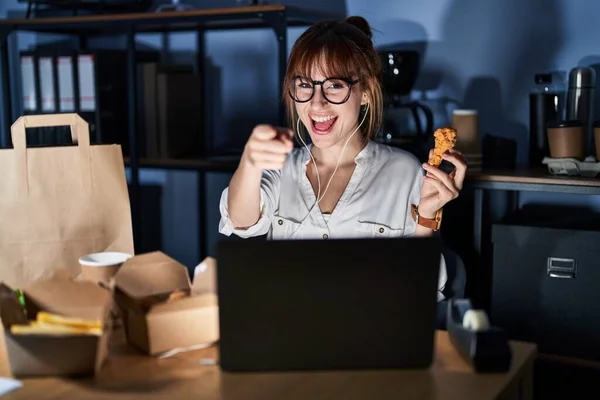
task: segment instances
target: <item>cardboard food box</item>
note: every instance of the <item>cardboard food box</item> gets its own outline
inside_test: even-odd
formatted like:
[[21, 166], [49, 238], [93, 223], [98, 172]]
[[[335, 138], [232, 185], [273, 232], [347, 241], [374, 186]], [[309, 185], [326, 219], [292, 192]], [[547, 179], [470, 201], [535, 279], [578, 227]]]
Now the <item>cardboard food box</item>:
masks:
[[215, 265], [214, 259], [205, 259], [203, 272], [196, 274], [192, 284], [186, 267], [164, 253], [157, 251], [136, 256], [126, 261], [115, 275], [115, 299], [120, 308], [126, 335], [128, 342], [150, 355], [156, 355], [173, 350], [213, 344], [219, 340], [218, 301], [216, 290]]
[[[113, 296], [110, 291], [90, 282], [77, 282], [66, 279], [55, 279], [34, 282], [22, 288], [25, 301], [24, 310], [15, 291], [4, 284], [0, 284], [0, 315], [4, 329], [4, 338], [9, 365], [12, 375], [16, 377], [41, 376], [64, 376], [93, 375], [99, 371], [108, 355], [108, 345], [112, 327], [109, 314], [113, 301]], [[46, 314], [41, 312], [51, 313], [64, 317], [68, 317], [98, 322], [101, 326], [94, 334], [87, 333], [59, 332], [48, 333], [48, 324], [41, 328], [44, 333], [12, 333], [11, 328], [27, 327], [34, 325], [37, 317]], [[58, 328], [65, 327], [59, 324]]]

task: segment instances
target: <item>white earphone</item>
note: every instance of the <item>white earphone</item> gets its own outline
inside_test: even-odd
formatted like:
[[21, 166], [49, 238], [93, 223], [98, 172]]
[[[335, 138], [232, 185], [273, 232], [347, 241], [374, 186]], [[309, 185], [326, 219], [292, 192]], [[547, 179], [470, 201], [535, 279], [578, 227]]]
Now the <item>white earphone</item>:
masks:
[[354, 135], [360, 128], [364, 122], [366, 118], [369, 107], [369, 105], [367, 102], [365, 111], [362, 119], [360, 123], [350, 136], [347, 139], [343, 147], [337, 162], [335, 169], [326, 186], [322, 196], [320, 195], [321, 187], [320, 178], [316, 162], [306, 143], [304, 141], [299, 133], [300, 123], [300, 118], [297, 119], [296, 133], [304, 146], [307, 150], [315, 168], [317, 176], [318, 190], [316, 198], [318, 203], [323, 199], [327, 191], [338, 168], [344, 152], [347, 145], [350, 140]]
[[369, 103], [367, 103], [365, 111], [362, 119], [360, 123], [357, 127], [347, 139], [338, 158], [334, 171], [328, 182], [322, 196], [321, 193], [321, 185], [320, 178], [317, 165], [315, 160], [310, 150], [300, 134], [299, 135], [300, 127], [300, 119], [298, 116], [296, 127], [296, 134], [308, 152], [314, 166], [317, 177], [317, 183], [318, 187], [316, 199], [315, 203], [311, 206], [306, 216], [302, 220], [300, 224], [292, 234], [292, 238], [296, 233], [303, 225], [306, 220], [310, 215], [313, 209], [324, 197], [336, 173], [338, 168], [344, 152], [347, 145], [350, 140], [363, 124], [366, 118], [369, 108]]

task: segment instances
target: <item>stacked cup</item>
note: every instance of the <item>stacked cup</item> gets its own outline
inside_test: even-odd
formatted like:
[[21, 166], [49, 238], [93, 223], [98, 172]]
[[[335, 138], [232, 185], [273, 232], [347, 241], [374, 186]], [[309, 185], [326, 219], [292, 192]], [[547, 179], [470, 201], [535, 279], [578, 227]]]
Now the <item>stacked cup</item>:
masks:
[[118, 252], [101, 252], [97, 253], [89, 254], [79, 258], [79, 262], [81, 266], [81, 274], [80, 278], [83, 280], [90, 281], [108, 286], [112, 286], [112, 279], [116, 274], [118, 270], [125, 261], [132, 257], [130, 254]]
[[[132, 257], [132, 254], [117, 252], [100, 252], [86, 255], [79, 258], [79, 263], [81, 267], [81, 273], [78, 279], [93, 282], [112, 290], [115, 275], [123, 263]], [[122, 322], [117, 304], [114, 302], [111, 312], [112, 319], [114, 326], [121, 326]]]
[[467, 161], [470, 171], [474, 171], [481, 170], [482, 166], [482, 157], [481, 140], [479, 132], [478, 115], [477, 110], [471, 109], [454, 109], [452, 115], [452, 126], [457, 132], [457, 136], [456, 149], [461, 152]]

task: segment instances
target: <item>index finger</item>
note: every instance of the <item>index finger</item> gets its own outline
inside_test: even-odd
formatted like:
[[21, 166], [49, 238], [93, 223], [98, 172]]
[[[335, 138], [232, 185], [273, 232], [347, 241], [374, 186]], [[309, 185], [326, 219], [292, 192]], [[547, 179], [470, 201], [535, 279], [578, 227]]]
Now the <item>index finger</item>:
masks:
[[454, 173], [455, 174], [453, 178], [456, 186], [461, 190], [466, 175], [467, 163], [465, 159], [460, 152], [456, 151], [452, 151], [445, 155], [444, 158], [455, 166]]
[[466, 159], [460, 151], [454, 149], [450, 149], [446, 154], [447, 156], [452, 157], [459, 160], [464, 164], [466, 165], [467, 164], [467, 160]]
[[279, 128], [276, 128], [278, 138], [282, 138], [291, 140], [293, 138], [294, 134], [292, 130], [290, 129], [278, 127]]
[[276, 137], [279, 141], [288, 146], [293, 146], [293, 138], [294, 134], [292, 130], [291, 129], [283, 128], [276, 128], [277, 132], [277, 136]]

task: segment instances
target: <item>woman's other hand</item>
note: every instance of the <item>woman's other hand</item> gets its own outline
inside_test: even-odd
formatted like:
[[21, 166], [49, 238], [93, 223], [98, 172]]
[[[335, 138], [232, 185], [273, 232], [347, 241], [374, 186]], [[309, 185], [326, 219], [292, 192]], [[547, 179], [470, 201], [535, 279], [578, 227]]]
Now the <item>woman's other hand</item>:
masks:
[[[438, 210], [444, 207], [450, 201], [457, 198], [463, 186], [467, 168], [467, 164], [465, 159], [459, 151], [455, 150], [450, 150], [442, 156], [447, 161], [454, 165], [455, 169], [449, 174], [436, 167], [430, 165], [426, 162], [422, 167], [428, 172], [423, 178], [419, 207], [419, 214], [426, 218], [433, 218]], [[433, 151], [434, 150], [430, 150], [430, 158]]]

